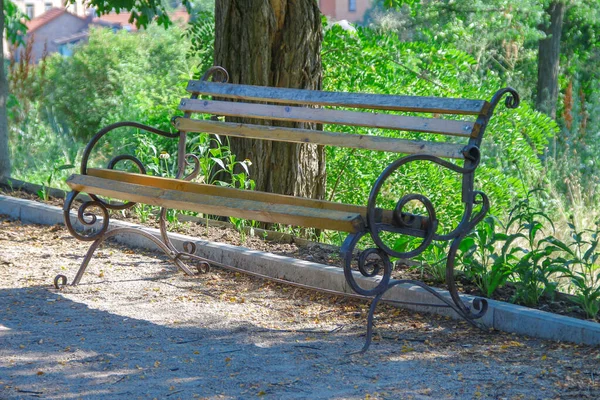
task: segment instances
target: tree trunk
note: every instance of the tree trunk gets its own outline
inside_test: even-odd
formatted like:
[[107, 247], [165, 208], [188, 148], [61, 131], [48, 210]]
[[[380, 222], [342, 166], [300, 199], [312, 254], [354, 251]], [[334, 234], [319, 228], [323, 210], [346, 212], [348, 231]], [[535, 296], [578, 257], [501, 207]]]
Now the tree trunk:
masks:
[[[322, 38], [321, 17], [316, 0], [217, 0], [215, 8], [215, 64], [223, 67], [229, 72], [230, 82], [264, 86], [311, 89], [322, 89], [322, 70], [320, 54]], [[256, 190], [321, 199], [325, 196], [325, 154], [322, 146], [230, 138], [231, 148], [238, 160], [251, 159], [251, 178], [256, 181]]]
[[[8, 96], [8, 84], [6, 74], [4, 67], [4, 44], [3, 41], [0, 45], [0, 177], [4, 176], [9, 177], [11, 172], [10, 155], [8, 144], [8, 126], [6, 105]], [[1, 18], [0, 25], [0, 32], [4, 35], [5, 24], [4, 23], [4, 17]], [[0, 10], [4, 11], [4, 0], [0, 0]]]
[[541, 26], [540, 29], [545, 32], [546, 38], [539, 40], [537, 95], [536, 106], [537, 110], [546, 114], [555, 120], [558, 95], [558, 82], [561, 35], [565, 10], [565, 4], [561, 1], [553, 1], [548, 7], [546, 11], [550, 16], [550, 22], [549, 26]]

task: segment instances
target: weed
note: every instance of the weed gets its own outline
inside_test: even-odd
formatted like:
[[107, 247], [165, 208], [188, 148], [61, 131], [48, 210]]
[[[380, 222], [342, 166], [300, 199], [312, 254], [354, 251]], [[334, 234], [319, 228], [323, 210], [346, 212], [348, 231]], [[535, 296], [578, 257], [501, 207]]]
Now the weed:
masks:
[[554, 234], [554, 227], [549, 217], [532, 204], [532, 198], [535, 191], [530, 191], [525, 199], [518, 201], [509, 214], [509, 221], [506, 227], [507, 232], [514, 231], [507, 238], [514, 246], [504, 252], [504, 261], [510, 266], [516, 289], [513, 301], [529, 306], [536, 306], [543, 295], [553, 297], [559, 283], [552, 277], [560, 273], [568, 273], [568, 269], [556, 258], [551, 257], [558, 249], [552, 245], [554, 237], [544, 232], [546, 222], [550, 225]]
[[49, 197], [49, 188], [56, 174], [60, 171], [66, 170], [76, 167], [71, 164], [65, 164], [58, 166], [54, 166], [50, 173], [47, 177], [42, 184], [42, 189], [38, 191], [38, 195], [43, 201], [48, 201]]
[[516, 237], [509, 237], [504, 233], [496, 231], [496, 225], [501, 225], [498, 219], [493, 216], [488, 216], [480, 223], [472, 233], [461, 242], [458, 254], [458, 260], [462, 265], [465, 276], [473, 282], [479, 289], [485, 297], [491, 298], [497, 289], [505, 284], [511, 274], [511, 270], [506, 261], [506, 256], [512, 242]]
[[600, 265], [598, 264], [600, 253], [598, 249], [600, 229], [600, 225], [597, 223], [594, 230], [587, 229], [579, 232], [574, 224], [570, 222], [569, 226], [571, 233], [571, 242], [567, 244], [555, 238], [549, 240], [558, 250], [563, 251], [566, 257], [556, 260], [569, 268], [565, 276], [569, 278], [571, 284], [568, 290], [574, 294], [576, 303], [585, 311], [588, 317], [595, 318], [600, 310]]

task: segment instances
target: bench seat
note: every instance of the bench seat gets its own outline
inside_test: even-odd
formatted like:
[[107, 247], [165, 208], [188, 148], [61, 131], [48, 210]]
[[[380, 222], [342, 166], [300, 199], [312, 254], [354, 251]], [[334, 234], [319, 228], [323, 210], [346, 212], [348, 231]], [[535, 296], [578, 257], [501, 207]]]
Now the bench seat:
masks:
[[88, 169], [87, 175], [74, 174], [65, 181], [69, 187], [78, 192], [86, 192], [125, 201], [138, 202], [155, 206], [199, 212], [207, 214], [248, 219], [271, 223], [280, 223], [299, 226], [353, 232], [358, 232], [364, 228], [364, 215], [367, 209], [358, 206], [279, 195], [262, 192], [251, 192], [233, 188], [221, 187], [171, 179], [104, 169]]

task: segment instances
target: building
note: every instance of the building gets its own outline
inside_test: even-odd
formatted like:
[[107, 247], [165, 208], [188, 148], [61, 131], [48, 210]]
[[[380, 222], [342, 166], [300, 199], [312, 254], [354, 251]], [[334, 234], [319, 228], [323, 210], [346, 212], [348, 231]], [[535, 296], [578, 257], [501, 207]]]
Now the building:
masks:
[[82, 17], [86, 16], [87, 9], [84, 5], [82, 0], [78, 0], [73, 4], [66, 5], [66, 0], [13, 0], [13, 2], [31, 20], [40, 16], [51, 9], [56, 8], [61, 8], [65, 9], [71, 13]]
[[331, 19], [337, 21], [346, 20], [350, 22], [362, 22], [365, 14], [371, 5], [371, 0], [319, 0], [319, 7], [322, 13]]
[[[128, 31], [137, 31], [136, 26], [129, 23], [130, 13], [111, 13], [95, 18], [92, 12], [87, 15], [80, 15], [72, 13], [64, 8], [52, 8], [26, 22], [27, 30], [25, 41], [31, 44], [31, 62], [38, 63], [45, 54], [59, 53], [66, 56], [70, 56], [75, 45], [88, 40], [90, 26], [105, 27], [115, 30], [124, 29]], [[176, 10], [170, 16], [173, 21], [186, 24], [191, 16], [184, 10]], [[19, 59], [24, 48], [20, 47], [15, 54], [15, 59]], [[80, 8], [82, 13], [87, 10]]]
[[[121, 29], [120, 24], [115, 24], [96, 19], [91, 16], [80, 16], [72, 13], [63, 8], [51, 8], [51, 9], [32, 19], [26, 23], [28, 29], [27, 30], [25, 41], [31, 45], [31, 62], [36, 63], [40, 61], [44, 54], [59, 53], [67, 56], [72, 54], [72, 47], [82, 41], [86, 41], [87, 39], [90, 26], [97, 26], [108, 27], [112, 29]], [[18, 48], [14, 58], [19, 59], [22, 48]]]

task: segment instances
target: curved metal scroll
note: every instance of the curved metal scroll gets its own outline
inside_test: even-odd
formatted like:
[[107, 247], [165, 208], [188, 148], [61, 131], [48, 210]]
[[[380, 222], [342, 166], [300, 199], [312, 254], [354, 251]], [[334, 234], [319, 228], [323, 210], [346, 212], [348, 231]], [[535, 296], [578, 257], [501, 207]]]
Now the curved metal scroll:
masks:
[[[65, 223], [70, 233], [76, 238], [83, 241], [93, 241], [85, 256], [71, 285], [76, 285], [80, 282], [95, 251], [105, 240], [119, 234], [130, 233], [136, 234], [144, 237], [151, 241], [173, 261], [178, 268], [188, 275], [195, 275], [191, 270], [182, 260], [188, 259], [198, 261], [197, 269], [198, 273], [207, 273], [210, 269], [209, 260], [195, 254], [197, 246], [191, 242], [185, 242], [183, 252], [177, 250], [166, 235], [166, 225], [162, 226], [160, 238], [135, 227], [120, 227], [109, 230], [109, 211], [102, 202], [92, 201], [83, 202], [79, 207], [77, 213], [77, 220], [85, 227], [91, 228], [88, 234], [79, 233], [72, 224], [70, 210], [79, 192], [73, 191], [66, 196], [63, 212]], [[54, 278], [54, 284], [57, 289], [68, 284], [66, 276], [59, 274]], [[93, 229], [98, 222], [99, 217], [87, 210], [94, 207], [98, 208], [101, 212], [102, 221], [100, 226]], [[164, 217], [160, 222], [164, 224]]]
[[433, 204], [426, 196], [419, 194], [407, 194], [398, 201], [394, 210], [394, 219], [400, 229], [406, 224], [402, 216], [402, 211], [405, 205], [412, 201], [417, 201], [423, 204], [427, 212], [426, 226], [422, 227], [425, 231], [424, 239], [418, 247], [408, 252], [399, 252], [392, 249], [384, 243], [380, 235], [381, 231], [395, 232], [395, 228], [387, 224], [377, 222], [376, 215], [376, 204], [378, 196], [386, 180], [397, 170], [408, 163], [418, 161], [429, 161], [461, 174], [472, 174], [479, 163], [480, 157], [479, 149], [474, 146], [466, 146], [463, 152], [470, 160], [471, 165], [467, 167], [461, 167], [455, 164], [431, 155], [420, 154], [403, 157], [390, 164], [380, 175], [373, 186], [370, 193], [367, 206], [367, 229], [376, 245], [390, 256], [400, 258], [411, 258], [423, 252], [433, 240], [447, 240], [455, 238], [466, 229], [472, 210], [472, 203], [466, 203], [462, 219], [456, 227], [449, 233], [442, 235], [437, 234], [438, 222]]
[[[87, 235], [78, 232], [73, 225], [71, 219], [70, 211], [73, 205], [75, 199], [79, 193], [78, 191], [72, 191], [66, 196], [63, 208], [63, 215], [65, 224], [70, 233], [79, 240], [84, 241], [94, 241], [105, 234], [109, 225], [109, 211], [103, 202], [95, 201], [88, 201], [81, 204], [78, 209], [77, 214], [77, 219], [83, 226], [88, 228], [89, 230]], [[100, 209], [102, 221], [100, 226], [93, 229], [98, 221], [98, 216], [88, 211], [91, 208], [95, 208]]]
[[[90, 155], [92, 151], [101, 138], [115, 129], [123, 127], [133, 127], [169, 138], [174, 138], [178, 137], [178, 133], [172, 133], [164, 131], [145, 125], [134, 122], [126, 121], [112, 124], [97, 132], [87, 145], [83, 153], [82, 158], [80, 172], [83, 175], [87, 175], [88, 164]], [[107, 169], [113, 169], [120, 161], [130, 161], [134, 163], [141, 174], [146, 174], [146, 169], [141, 161], [137, 157], [130, 155], [119, 155], [110, 160], [107, 165]], [[93, 194], [87, 194], [95, 201], [102, 204], [105, 208], [113, 210], [124, 210], [132, 207], [136, 204], [133, 202], [118, 203], [114, 202], [108, 202]]]
[[213, 82], [218, 81], [222, 83], [227, 83], [229, 80], [229, 75], [226, 69], [220, 66], [213, 66], [206, 71], [201, 78], [202, 81], [207, 81], [212, 78]]
[[515, 89], [511, 87], [507, 87], [499, 90], [495, 93], [490, 102], [491, 106], [490, 110], [488, 110], [488, 114], [491, 115], [500, 101], [502, 97], [506, 94], [508, 94], [505, 100], [505, 106], [510, 109], [515, 109], [519, 107], [520, 101], [520, 97], [518, 93]]
[[[410, 162], [419, 161], [428, 161], [449, 169], [464, 176], [472, 176], [481, 159], [478, 147], [472, 144], [464, 148], [465, 163], [463, 167], [430, 155], [412, 155], [401, 158], [392, 163], [380, 174], [370, 193], [367, 208], [365, 230], [348, 236], [342, 248], [344, 259], [344, 273], [347, 282], [356, 293], [366, 296], [374, 296], [368, 316], [367, 341], [359, 354], [367, 350], [371, 342], [374, 314], [377, 305], [384, 295], [390, 288], [404, 283], [408, 283], [419, 286], [440, 300], [443, 305], [452, 309], [459, 315], [475, 326], [479, 326], [473, 321], [484, 316], [488, 308], [487, 300], [475, 297], [471, 306], [466, 305], [460, 297], [454, 279], [455, 256], [461, 242], [475, 225], [482, 220], [489, 210], [489, 200], [483, 192], [474, 191], [469, 187], [462, 189], [468, 191], [465, 197], [463, 191], [464, 212], [460, 221], [451, 232], [444, 234], [437, 234], [438, 222], [434, 206], [425, 195], [410, 193], [405, 195], [397, 202], [393, 212], [394, 226], [387, 222], [378, 222], [376, 202], [386, 180], [396, 171]], [[427, 249], [433, 240], [452, 240], [446, 264], [446, 277], [450, 299], [421, 282], [410, 280], [391, 280], [392, 266], [389, 257], [408, 259], [417, 256]], [[382, 239], [381, 232], [407, 233], [407, 228], [413, 228], [411, 224], [415, 220], [406, 220], [407, 213], [402, 211], [410, 201], [418, 201], [424, 206], [427, 216], [421, 220], [422, 226], [410, 235], [422, 237], [421, 243], [411, 251], [399, 252], [389, 247]], [[360, 239], [368, 233], [377, 247], [363, 250], [358, 257], [358, 271], [365, 277], [371, 277], [383, 271], [380, 281], [371, 281], [371, 287], [361, 287], [355, 278], [352, 266], [354, 258], [354, 250]], [[374, 255], [378, 261], [369, 265], [366, 260]], [[481, 205], [479, 211], [473, 214], [474, 205]]]
[[[110, 210], [122, 210], [135, 206], [134, 202], [110, 203], [91, 193], [88, 194], [92, 201], [85, 202], [79, 206], [77, 219], [84, 228], [89, 228], [84, 232], [78, 232], [72, 223], [70, 211], [79, 192], [75, 191], [69, 193], [64, 203], [63, 212], [65, 223], [70, 233], [79, 240], [88, 241], [93, 241], [72, 284], [77, 285], [84, 273], [95, 251], [104, 240], [120, 233], [133, 233], [141, 235], [154, 242], [163, 252], [169, 256], [176, 266], [189, 275], [194, 274], [183, 260], [193, 260], [198, 262], [197, 269], [199, 273], [207, 273], [210, 269], [209, 260], [195, 254], [196, 246], [189, 242], [184, 243], [184, 251], [178, 251], [168, 236], [166, 218], [167, 209], [162, 208], [159, 218], [160, 228], [160, 237], [156, 237], [136, 228], [116, 228], [108, 231], [109, 225]], [[185, 132], [172, 133], [134, 122], [125, 121], [109, 125], [97, 132], [87, 145], [83, 152], [80, 171], [83, 176], [87, 174], [89, 160], [91, 153], [102, 137], [115, 129], [123, 127], [132, 127], [169, 138], [179, 138], [178, 153], [178, 170], [176, 179], [190, 181], [197, 177], [201, 169], [199, 158], [195, 155], [185, 153], [185, 146], [186, 137]], [[119, 162], [130, 161], [137, 167], [139, 173], [143, 174], [147, 173], [145, 166], [137, 157], [130, 155], [120, 155], [111, 159], [107, 165], [107, 169], [114, 169]], [[206, 80], [211, 79], [226, 82], [229, 78], [226, 70], [220, 67], [213, 67], [206, 72], [202, 79]], [[54, 283], [57, 288], [67, 284], [67, 278], [63, 275], [58, 275], [55, 279]], [[186, 166], [193, 166], [193, 171], [185, 175]], [[89, 211], [97, 208], [100, 212], [100, 217]]]
[[[413, 155], [402, 158], [389, 165], [376, 181], [371, 191], [367, 208], [367, 222], [365, 231], [349, 235], [341, 248], [344, 255], [344, 272], [348, 283], [357, 293], [374, 297], [368, 317], [367, 340], [360, 354], [367, 350], [371, 342], [375, 309], [388, 289], [406, 282], [419, 286], [433, 295], [470, 323], [477, 327], [475, 320], [481, 318], [488, 310], [488, 300], [481, 298], [474, 298], [471, 306], [466, 305], [459, 296], [454, 277], [454, 271], [456, 255], [461, 242], [468, 234], [485, 216], [490, 209], [489, 198], [482, 192], [473, 190], [473, 175], [481, 159], [479, 148], [488, 123], [496, 107], [504, 96], [508, 95], [505, 100], [505, 107], [512, 109], [517, 108], [520, 101], [518, 93], [515, 89], [508, 87], [496, 92], [490, 102], [490, 106], [479, 116], [476, 123], [480, 127], [477, 135], [472, 137], [463, 151], [465, 162], [462, 167], [430, 155]], [[463, 201], [465, 209], [462, 217], [456, 228], [446, 234], [436, 234], [437, 224], [435, 209], [428, 198], [419, 194], [407, 194], [399, 200], [393, 212], [394, 226], [376, 221], [376, 201], [384, 182], [394, 171], [410, 162], [418, 160], [433, 162], [463, 175]], [[451, 240], [446, 265], [446, 278], [450, 299], [443, 296], [423, 283], [411, 280], [391, 280], [391, 267], [385, 267], [381, 280], [370, 289], [361, 288], [355, 280], [351, 269], [354, 250], [359, 240], [368, 232], [378, 248], [364, 250], [359, 257], [359, 272], [366, 277], [375, 275], [381, 270], [373, 268], [366, 271], [360, 266], [364, 254], [385, 253], [385, 257], [379, 256], [383, 260], [389, 260], [388, 256], [403, 258], [411, 258], [423, 252], [433, 240]], [[397, 252], [387, 246], [381, 238], [380, 231], [399, 232], [404, 228], [412, 227], [409, 220], [405, 222], [403, 208], [411, 201], [418, 201], [426, 208], [427, 218], [423, 219], [424, 225], [413, 235], [424, 238], [418, 247], [407, 252]], [[480, 205], [480, 210], [473, 214], [474, 205]]]

